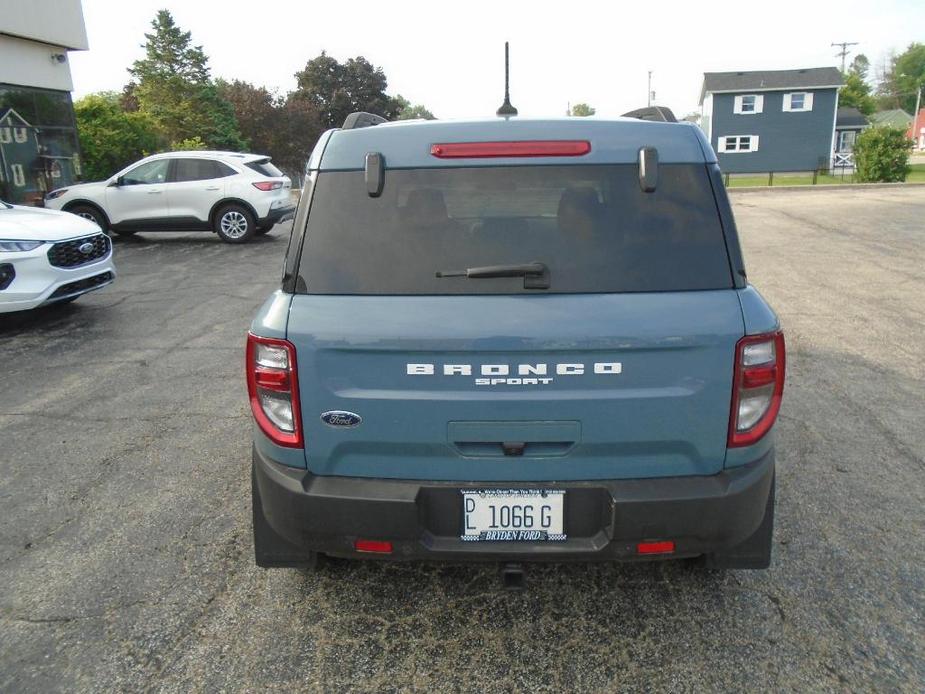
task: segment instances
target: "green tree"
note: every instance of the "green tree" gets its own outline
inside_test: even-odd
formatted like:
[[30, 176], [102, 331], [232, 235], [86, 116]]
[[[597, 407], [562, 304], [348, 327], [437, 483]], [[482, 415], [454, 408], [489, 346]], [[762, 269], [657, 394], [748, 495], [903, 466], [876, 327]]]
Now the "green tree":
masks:
[[210, 78], [207, 58], [201, 46], [192, 45], [190, 32], [184, 32], [176, 25], [168, 10], [160, 10], [152, 22], [153, 32], [145, 34], [145, 57], [136, 61], [129, 70], [133, 81], [126, 91], [123, 99], [127, 106], [136, 102], [138, 110], [151, 116], [165, 139], [171, 143], [199, 137], [209, 147], [225, 149], [244, 149], [248, 145], [239, 132], [232, 105], [222, 98]]
[[170, 145], [170, 151], [197, 151], [206, 150], [207, 147], [200, 137], [196, 136], [195, 137], [182, 140], [178, 142], [172, 142]]
[[306, 161], [323, 129], [317, 111], [308, 100], [293, 93], [284, 98], [276, 95], [265, 88], [236, 80], [232, 82], [219, 81], [217, 85], [222, 97], [232, 104], [241, 132], [250, 142], [252, 151], [269, 155], [279, 167], [293, 175], [301, 175]]
[[871, 94], [871, 88], [858, 73], [850, 72], [845, 76], [845, 84], [841, 88], [839, 92], [839, 107], [855, 107], [867, 117], [876, 111], [877, 104], [875, 99]]
[[402, 120], [418, 119], [435, 120], [434, 114], [422, 104], [413, 105], [401, 95], [397, 95], [393, 98], [399, 108], [397, 119]]
[[308, 159], [319, 137], [326, 128], [316, 107], [308, 100], [293, 91], [283, 100], [278, 103], [278, 120], [274, 131], [275, 135], [267, 153], [271, 155], [278, 166], [292, 175], [301, 177]]
[[904, 181], [910, 169], [908, 163], [913, 144], [902, 128], [875, 127], [866, 129], [858, 136], [854, 146], [856, 173], [856, 180], [863, 182], [900, 182]]
[[387, 80], [382, 69], [374, 66], [361, 56], [349, 59], [343, 64], [322, 51], [320, 56], [309, 60], [304, 69], [294, 74], [298, 84], [297, 95], [307, 100], [318, 112], [322, 122], [327, 128], [340, 127], [349, 114], [356, 111], [366, 111], [393, 120], [402, 110], [398, 101], [386, 94]]
[[585, 103], [578, 103], [568, 109], [566, 116], [588, 117], [595, 115], [596, 109]]
[[82, 153], [83, 176], [91, 180], [105, 179], [134, 161], [160, 149], [163, 143], [157, 133], [156, 124], [149, 115], [141, 112], [125, 112], [120, 105], [120, 95], [112, 92], [87, 95], [76, 102], [74, 107]]
[[901, 108], [911, 114], [915, 108], [917, 92], [925, 85], [925, 44], [919, 43], [911, 43], [905, 52], [891, 58], [889, 64], [884, 72], [878, 92], [880, 105], [885, 108]]
[[869, 59], [863, 54], [858, 54], [852, 61], [849, 67], [849, 74], [858, 74], [862, 80], [866, 81], [868, 76], [870, 64]]

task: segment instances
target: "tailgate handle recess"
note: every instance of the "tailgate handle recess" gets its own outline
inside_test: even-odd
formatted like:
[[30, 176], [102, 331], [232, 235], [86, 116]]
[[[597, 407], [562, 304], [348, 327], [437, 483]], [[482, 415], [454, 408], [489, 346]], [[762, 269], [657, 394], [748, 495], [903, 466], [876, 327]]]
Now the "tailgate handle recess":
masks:
[[526, 442], [501, 442], [502, 449], [505, 456], [522, 456], [526, 447]]

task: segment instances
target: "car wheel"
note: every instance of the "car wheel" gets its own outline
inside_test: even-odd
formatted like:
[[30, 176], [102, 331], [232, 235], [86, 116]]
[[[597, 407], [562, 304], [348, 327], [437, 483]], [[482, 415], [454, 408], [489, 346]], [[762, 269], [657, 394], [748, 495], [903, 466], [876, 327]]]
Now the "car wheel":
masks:
[[68, 209], [67, 211], [78, 216], [93, 222], [97, 224], [103, 232], [111, 235], [108, 223], [105, 217], [99, 209], [89, 205], [77, 205]]
[[256, 225], [253, 217], [247, 209], [240, 205], [233, 204], [222, 207], [214, 216], [214, 230], [225, 243], [244, 243], [250, 240], [256, 234]]

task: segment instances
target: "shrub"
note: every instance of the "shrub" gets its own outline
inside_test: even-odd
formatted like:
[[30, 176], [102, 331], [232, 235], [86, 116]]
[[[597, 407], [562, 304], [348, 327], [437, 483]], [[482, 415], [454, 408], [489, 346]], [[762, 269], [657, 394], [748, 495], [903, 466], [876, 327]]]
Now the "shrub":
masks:
[[910, 169], [908, 163], [913, 144], [903, 129], [887, 127], [873, 127], [865, 130], [858, 137], [854, 147], [855, 165], [856, 169], [855, 180], [863, 182], [904, 182]]
[[89, 180], [102, 180], [131, 163], [161, 148], [161, 143], [155, 131], [154, 122], [145, 114], [138, 112], [124, 112], [119, 102], [119, 95], [112, 93], [100, 93], [86, 96], [76, 102], [74, 108], [83, 157], [82, 162], [83, 176]]

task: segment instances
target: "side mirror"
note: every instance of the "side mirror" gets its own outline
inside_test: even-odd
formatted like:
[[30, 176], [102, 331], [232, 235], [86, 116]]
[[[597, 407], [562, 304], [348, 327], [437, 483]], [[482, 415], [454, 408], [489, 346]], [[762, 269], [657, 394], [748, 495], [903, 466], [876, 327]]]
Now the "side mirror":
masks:
[[124, 185], [124, 177], [120, 176], [109, 183], [109, 187], [120, 187]]

